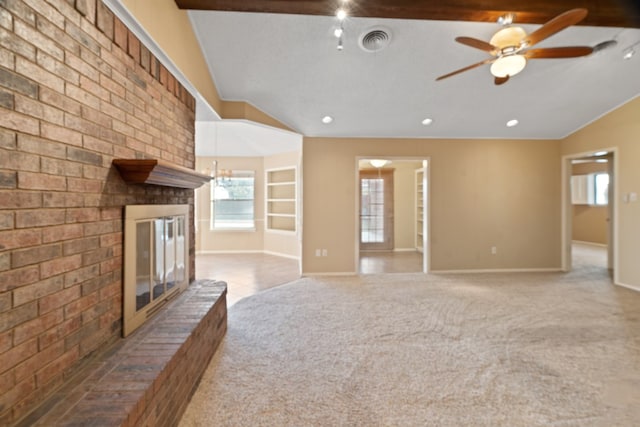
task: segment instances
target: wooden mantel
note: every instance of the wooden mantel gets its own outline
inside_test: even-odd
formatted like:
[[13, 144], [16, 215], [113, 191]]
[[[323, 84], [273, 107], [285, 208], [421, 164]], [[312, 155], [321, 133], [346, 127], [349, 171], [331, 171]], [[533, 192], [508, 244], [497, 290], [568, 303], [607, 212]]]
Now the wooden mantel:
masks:
[[193, 189], [197, 188], [210, 181], [212, 177], [208, 175], [199, 173], [187, 168], [156, 159], [114, 159], [112, 162], [126, 182], [130, 184], [150, 184], [173, 187]]

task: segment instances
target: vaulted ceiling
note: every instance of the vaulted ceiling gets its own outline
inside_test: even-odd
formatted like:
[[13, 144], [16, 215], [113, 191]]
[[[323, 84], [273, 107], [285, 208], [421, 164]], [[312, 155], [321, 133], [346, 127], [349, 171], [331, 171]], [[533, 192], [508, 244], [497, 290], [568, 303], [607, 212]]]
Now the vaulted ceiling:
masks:
[[[356, 137], [561, 139], [640, 94], [640, 2], [636, 0], [534, 0], [526, 2], [499, 0], [303, 0], [175, 0], [178, 6], [189, 10], [189, 16], [222, 99], [248, 102], [306, 136]], [[515, 22], [529, 34], [560, 13], [575, 7], [588, 8], [587, 19], [544, 40], [537, 47], [585, 46], [596, 47], [595, 53], [580, 58], [527, 60], [526, 70], [497, 87], [486, 64], [441, 81], [435, 81], [438, 76], [487, 59], [488, 53], [456, 42], [456, 37], [464, 36], [487, 41], [502, 27], [495, 20], [507, 12], [515, 13]], [[373, 29], [382, 29], [389, 34], [389, 44], [381, 51], [371, 52], [362, 49], [362, 37]], [[337, 50], [333, 31], [341, 25], [333, 14], [343, 4], [350, 14], [344, 22], [344, 50]], [[626, 61], [622, 56], [630, 50], [639, 50], [639, 54]], [[520, 124], [512, 129], [504, 126], [509, 119], [518, 119]], [[331, 115], [333, 123], [323, 124], [320, 119]], [[426, 117], [434, 121], [429, 127], [421, 123]]]

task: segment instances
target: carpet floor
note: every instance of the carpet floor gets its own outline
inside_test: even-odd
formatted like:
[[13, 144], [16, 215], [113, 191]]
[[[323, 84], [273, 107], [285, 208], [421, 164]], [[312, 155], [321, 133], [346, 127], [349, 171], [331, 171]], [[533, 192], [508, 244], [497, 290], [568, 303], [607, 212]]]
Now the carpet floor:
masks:
[[180, 424], [186, 426], [637, 426], [640, 422], [640, 293], [612, 285], [604, 268], [579, 268], [572, 273], [441, 275], [403, 274], [301, 279], [239, 301], [229, 311], [227, 336], [205, 374]]

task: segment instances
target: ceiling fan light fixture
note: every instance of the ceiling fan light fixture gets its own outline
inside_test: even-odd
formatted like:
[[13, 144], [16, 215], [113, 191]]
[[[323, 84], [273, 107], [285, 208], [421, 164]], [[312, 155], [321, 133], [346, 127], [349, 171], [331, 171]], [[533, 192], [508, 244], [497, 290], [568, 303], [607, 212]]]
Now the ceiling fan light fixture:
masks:
[[522, 41], [526, 37], [526, 33], [521, 27], [515, 26], [511, 26], [502, 29], [495, 33], [491, 39], [489, 43], [492, 45], [502, 49], [509, 47], [520, 47]]
[[525, 68], [526, 64], [526, 59], [524, 56], [516, 54], [499, 57], [490, 67], [491, 74], [496, 77], [503, 78], [508, 76], [512, 77], [521, 72]]

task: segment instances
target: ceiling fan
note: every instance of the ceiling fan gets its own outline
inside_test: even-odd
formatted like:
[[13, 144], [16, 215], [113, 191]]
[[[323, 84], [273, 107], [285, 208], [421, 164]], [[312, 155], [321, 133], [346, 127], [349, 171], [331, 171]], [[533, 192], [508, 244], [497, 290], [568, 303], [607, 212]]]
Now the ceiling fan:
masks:
[[594, 49], [588, 46], [575, 46], [531, 49], [531, 47], [562, 30], [583, 20], [588, 13], [587, 9], [579, 8], [564, 12], [546, 23], [529, 35], [520, 27], [511, 25], [514, 15], [507, 15], [499, 20], [505, 27], [494, 34], [489, 42], [484, 41], [470, 37], [458, 37], [454, 40], [460, 43], [489, 53], [492, 57], [485, 60], [441, 76], [435, 80], [441, 80], [486, 64], [492, 64], [490, 70], [495, 79], [495, 85], [505, 84], [509, 79], [523, 70], [528, 59], [553, 58], [571, 58], [585, 56], [591, 54]]

